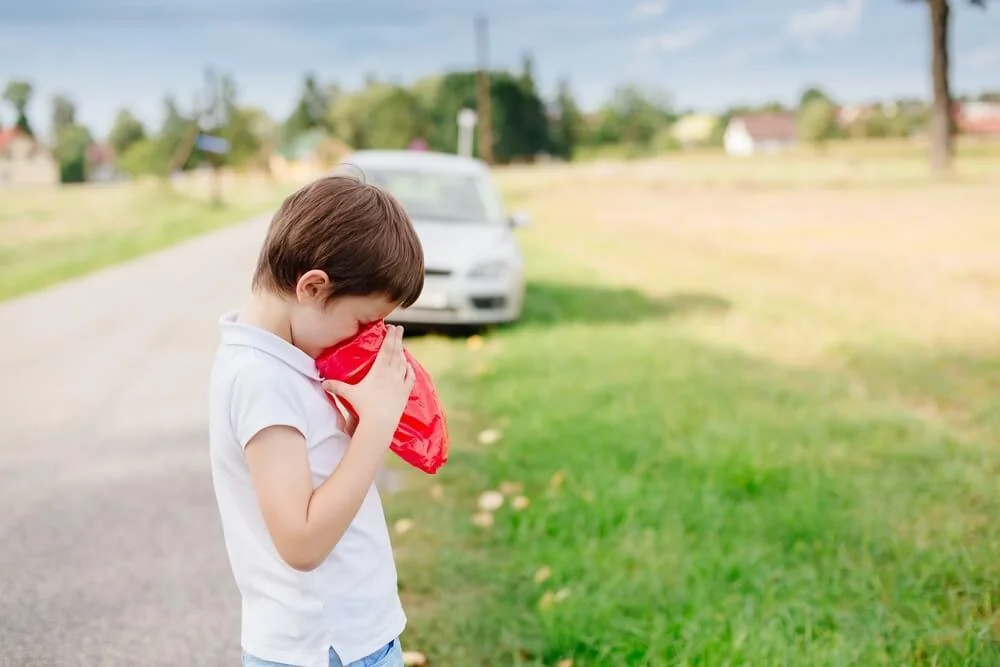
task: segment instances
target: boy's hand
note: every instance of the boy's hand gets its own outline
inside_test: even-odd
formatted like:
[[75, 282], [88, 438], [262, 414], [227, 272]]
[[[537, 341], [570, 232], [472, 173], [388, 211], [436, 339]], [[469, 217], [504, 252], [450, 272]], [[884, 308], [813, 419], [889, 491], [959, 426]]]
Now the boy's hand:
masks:
[[[389, 437], [398, 425], [414, 384], [415, 376], [412, 366], [406, 361], [402, 342], [403, 330], [400, 326], [388, 325], [388, 332], [366, 377], [356, 385], [330, 380], [323, 382], [324, 388], [335, 396], [341, 397], [350, 403], [359, 416], [359, 420], [366, 424], [366, 428], [375, 427], [384, 430]], [[387, 437], [386, 445], [392, 439]]]

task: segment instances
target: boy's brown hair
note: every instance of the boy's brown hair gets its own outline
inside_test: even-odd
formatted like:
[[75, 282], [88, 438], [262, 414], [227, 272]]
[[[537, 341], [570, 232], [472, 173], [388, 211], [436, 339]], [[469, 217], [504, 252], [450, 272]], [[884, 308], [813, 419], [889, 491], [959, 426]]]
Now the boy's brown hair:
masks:
[[268, 290], [283, 294], [294, 294], [298, 280], [306, 272], [315, 269], [324, 270], [332, 284], [332, 290], [327, 297], [383, 295], [405, 307], [413, 305], [423, 288], [424, 276], [423, 250], [409, 217], [395, 198], [385, 191], [346, 174], [321, 178], [287, 197], [272, 219], [253, 275], [253, 288]]

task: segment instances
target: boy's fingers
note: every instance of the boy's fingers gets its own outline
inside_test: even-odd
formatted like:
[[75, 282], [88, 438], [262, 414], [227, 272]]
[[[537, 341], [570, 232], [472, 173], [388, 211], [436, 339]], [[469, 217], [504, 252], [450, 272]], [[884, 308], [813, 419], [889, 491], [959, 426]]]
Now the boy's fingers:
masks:
[[333, 380], [327, 380], [322, 383], [323, 388], [328, 392], [336, 396], [346, 396], [351, 390], [348, 384]]
[[383, 340], [376, 354], [374, 364], [383, 365], [391, 358], [394, 339], [391, 327]]

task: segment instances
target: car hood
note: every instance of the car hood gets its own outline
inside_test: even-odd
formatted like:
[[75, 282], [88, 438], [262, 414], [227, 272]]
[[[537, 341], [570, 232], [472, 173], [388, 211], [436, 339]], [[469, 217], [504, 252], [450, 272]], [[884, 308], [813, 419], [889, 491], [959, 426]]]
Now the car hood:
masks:
[[490, 252], [507, 243], [511, 230], [499, 224], [448, 222], [437, 222], [415, 219], [413, 223], [423, 246], [426, 268], [430, 271], [461, 271], [477, 261]]

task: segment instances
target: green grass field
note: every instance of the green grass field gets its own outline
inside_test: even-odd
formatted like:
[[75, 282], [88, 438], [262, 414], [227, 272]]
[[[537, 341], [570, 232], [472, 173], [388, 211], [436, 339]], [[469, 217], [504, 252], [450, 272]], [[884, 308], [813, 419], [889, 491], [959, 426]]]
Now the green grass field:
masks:
[[[930, 183], [924, 154], [912, 146], [886, 145], [738, 160], [703, 153], [646, 161], [500, 170], [500, 181], [511, 202], [534, 212], [536, 224], [521, 234], [529, 259], [529, 293], [523, 322], [468, 341], [431, 336], [411, 341], [413, 352], [431, 369], [447, 402], [453, 436], [452, 459], [437, 478], [407, 472], [405, 489], [388, 499], [410, 625], [403, 642], [440, 667], [524, 665], [593, 666], [1000, 665], [1000, 451], [1000, 226], [1000, 158], [983, 148], [965, 152], [954, 180]], [[176, 195], [137, 187], [68, 189], [0, 199], [0, 298], [22, 293], [270, 208], [292, 187], [252, 185], [228, 207], [214, 210], [197, 187]], [[476, 501], [486, 490], [503, 493], [504, 505], [484, 515]]]
[[[408, 525], [394, 537], [411, 624], [403, 641], [438, 665], [831, 665], [1000, 665], [1000, 493], [996, 482], [1000, 466], [1000, 337], [1000, 232], [995, 223], [998, 183], [977, 180], [916, 188], [909, 182], [828, 184], [823, 174], [747, 184], [678, 185], [675, 162], [615, 166], [613, 174], [590, 167], [512, 170], [501, 175], [506, 192], [536, 214], [536, 225], [522, 235], [531, 265], [525, 321], [477, 340], [414, 339], [413, 350], [430, 361], [449, 405], [454, 439], [452, 459], [436, 479], [410, 474], [411, 487], [388, 502], [393, 519]], [[506, 502], [485, 519], [475, 518], [480, 493], [502, 491]], [[479, 444], [475, 435], [488, 428], [501, 436], [492, 444]]]
[[92, 186], [75, 186], [5, 189], [0, 196], [0, 300], [31, 292], [121, 261], [168, 246], [195, 235], [274, 209], [294, 186], [257, 177], [226, 177], [223, 188], [223, 205], [211, 204], [209, 184], [204, 178], [189, 177], [169, 189], [159, 182], [127, 183]]

